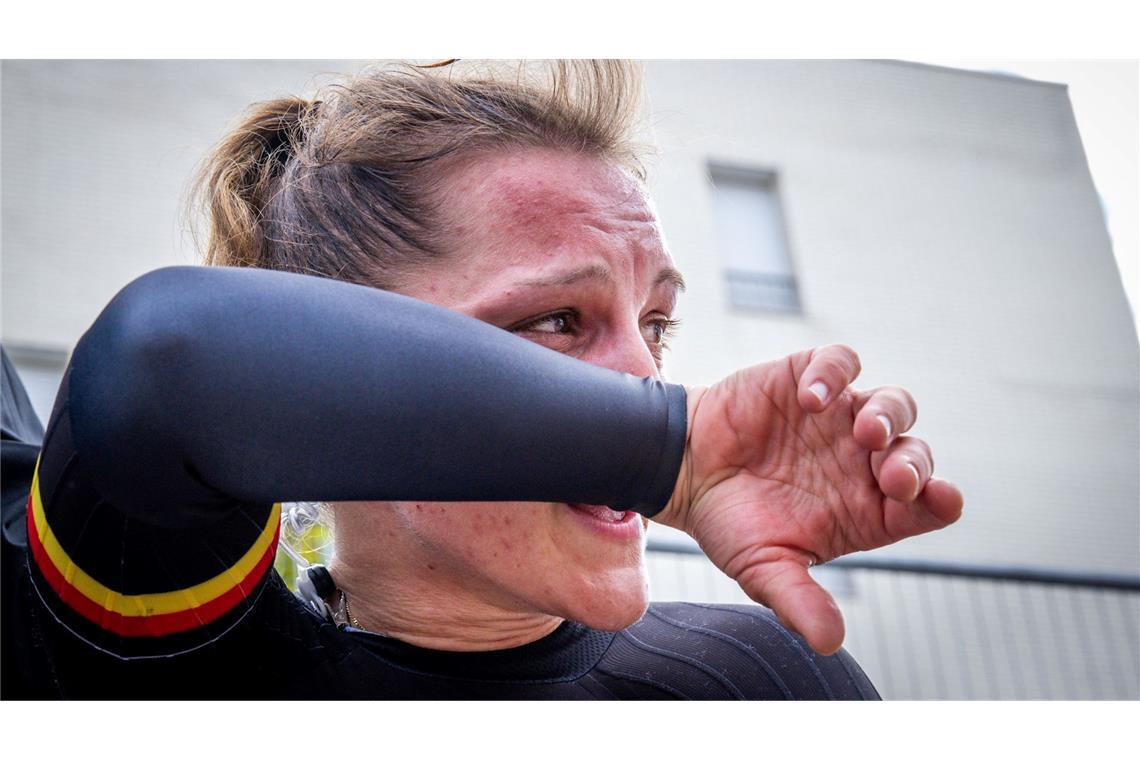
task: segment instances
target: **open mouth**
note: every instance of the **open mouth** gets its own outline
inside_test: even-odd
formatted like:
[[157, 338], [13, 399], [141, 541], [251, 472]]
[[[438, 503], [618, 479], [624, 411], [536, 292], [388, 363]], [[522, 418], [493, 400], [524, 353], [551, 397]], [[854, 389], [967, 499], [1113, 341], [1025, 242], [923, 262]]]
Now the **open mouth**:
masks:
[[606, 506], [600, 505], [590, 505], [573, 503], [568, 505], [571, 508], [601, 522], [614, 524], [619, 523], [628, 522], [636, 518], [636, 513], [629, 511], [619, 511], [613, 510]]

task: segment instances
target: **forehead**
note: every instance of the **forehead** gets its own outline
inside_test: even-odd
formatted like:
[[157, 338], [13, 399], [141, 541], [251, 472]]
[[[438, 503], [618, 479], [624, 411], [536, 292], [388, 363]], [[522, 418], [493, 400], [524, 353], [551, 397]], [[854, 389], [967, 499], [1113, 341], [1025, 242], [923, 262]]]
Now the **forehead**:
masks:
[[651, 215], [638, 184], [622, 170], [593, 157], [533, 150], [489, 157], [469, 167], [463, 178], [473, 184], [474, 200], [517, 232], [524, 233], [552, 218], [570, 222], [575, 216], [592, 213], [635, 219], [649, 220]]
[[594, 156], [534, 149], [480, 156], [455, 170], [446, 185], [443, 207], [459, 257], [465, 254], [495, 267], [545, 266], [557, 260], [578, 264], [599, 256], [613, 270], [628, 270], [666, 266], [670, 263], [652, 206], [639, 182], [623, 170]]

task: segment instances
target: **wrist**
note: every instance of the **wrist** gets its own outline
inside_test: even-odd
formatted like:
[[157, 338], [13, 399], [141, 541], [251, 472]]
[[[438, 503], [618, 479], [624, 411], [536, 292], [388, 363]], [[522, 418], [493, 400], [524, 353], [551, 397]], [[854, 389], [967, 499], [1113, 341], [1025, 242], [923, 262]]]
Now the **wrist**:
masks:
[[681, 530], [686, 530], [694, 490], [694, 460], [692, 445], [694, 425], [702, 401], [709, 388], [701, 386], [686, 386], [687, 420], [685, 438], [684, 453], [672, 495], [664, 508], [650, 519], [654, 521]]

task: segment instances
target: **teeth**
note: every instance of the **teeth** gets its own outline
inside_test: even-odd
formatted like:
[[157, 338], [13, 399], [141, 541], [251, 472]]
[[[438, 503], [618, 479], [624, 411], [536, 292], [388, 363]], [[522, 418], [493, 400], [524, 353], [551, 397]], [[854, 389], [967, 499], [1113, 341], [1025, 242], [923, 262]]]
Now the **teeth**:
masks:
[[624, 519], [626, 512], [613, 510], [605, 506], [597, 505], [574, 505], [578, 508], [601, 520], [609, 522], [619, 522]]

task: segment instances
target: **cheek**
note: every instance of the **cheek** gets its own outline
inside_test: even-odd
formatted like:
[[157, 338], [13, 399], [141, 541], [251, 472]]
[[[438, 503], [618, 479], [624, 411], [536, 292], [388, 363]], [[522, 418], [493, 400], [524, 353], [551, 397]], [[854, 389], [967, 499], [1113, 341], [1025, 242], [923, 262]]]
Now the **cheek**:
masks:
[[549, 552], [551, 509], [549, 505], [526, 503], [417, 503], [404, 505], [402, 515], [407, 526], [420, 540], [446, 555], [468, 563], [476, 563], [484, 567], [527, 566]]

